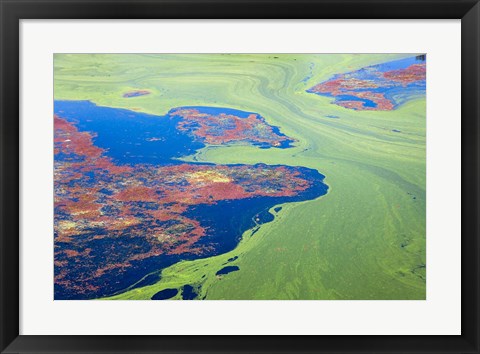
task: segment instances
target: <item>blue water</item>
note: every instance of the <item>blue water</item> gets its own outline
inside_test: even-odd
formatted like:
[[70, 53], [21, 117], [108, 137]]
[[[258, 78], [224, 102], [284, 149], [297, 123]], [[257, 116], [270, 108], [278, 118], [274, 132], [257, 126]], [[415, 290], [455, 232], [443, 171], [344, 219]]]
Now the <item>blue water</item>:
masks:
[[227, 266], [216, 272], [216, 275], [225, 275], [235, 271], [238, 271], [240, 268], [237, 266]]
[[147, 276], [141, 281], [136, 284], [132, 287], [129, 289], [133, 289], [142, 287], [150, 285], [152, 285], [158, 282], [161, 278], [159, 273], [155, 273]]
[[158, 292], [152, 296], [151, 300], [166, 300], [171, 298], [177, 295], [178, 293], [178, 289], [165, 289], [163, 290]]
[[193, 287], [190, 285], [184, 285], [182, 292], [182, 299], [185, 300], [194, 300], [197, 296], [198, 295], [195, 291], [194, 287]]
[[349, 95], [339, 95], [335, 98], [339, 101], [361, 101], [365, 107], [371, 107], [373, 108], [377, 106], [377, 104], [376, 103], [372, 101], [367, 99]]
[[[283, 140], [285, 141], [281, 141], [279, 146], [276, 147], [283, 149], [287, 148], [292, 147], [292, 141], [290, 140]], [[273, 132], [278, 135], [281, 136], [287, 136], [281, 132], [279, 128], [280, 127], [275, 126], [271, 126]]]
[[[194, 141], [188, 134], [178, 131], [175, 126], [182, 118], [174, 117], [158, 116], [122, 109], [98, 106], [88, 101], [55, 101], [55, 113], [64, 118], [76, 123], [77, 128], [82, 131], [88, 131], [95, 132], [94, 142], [96, 146], [108, 150], [107, 155], [112, 158], [115, 163], [132, 165], [141, 163], [154, 164], [177, 164], [182, 162], [173, 159], [189, 155], [204, 147], [202, 143]], [[161, 140], [147, 141], [153, 138], [160, 138]]]

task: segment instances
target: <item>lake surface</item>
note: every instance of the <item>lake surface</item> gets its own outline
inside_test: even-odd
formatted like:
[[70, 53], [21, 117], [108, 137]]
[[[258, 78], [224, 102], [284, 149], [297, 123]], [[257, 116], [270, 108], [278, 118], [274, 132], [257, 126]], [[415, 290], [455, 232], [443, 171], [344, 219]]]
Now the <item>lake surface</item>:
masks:
[[178, 293], [178, 289], [165, 289], [161, 291], [160, 291], [153, 295], [151, 299], [154, 300], [166, 300], [176, 296]]
[[227, 266], [216, 272], [216, 275], [224, 275], [228, 274], [232, 272], [238, 271], [241, 269], [237, 266]]

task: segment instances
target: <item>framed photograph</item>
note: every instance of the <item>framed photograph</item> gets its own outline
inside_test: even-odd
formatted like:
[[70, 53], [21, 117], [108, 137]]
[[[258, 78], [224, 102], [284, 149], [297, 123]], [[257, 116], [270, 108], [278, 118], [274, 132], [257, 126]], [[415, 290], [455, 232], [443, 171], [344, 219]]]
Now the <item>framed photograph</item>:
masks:
[[317, 352], [435, 352], [478, 353], [478, 233], [479, 5], [477, 1], [263, 1], [210, 2], [206, 1], [0, 1], [2, 30], [1, 151], [1, 317], [0, 348], [2, 353], [76, 353]]

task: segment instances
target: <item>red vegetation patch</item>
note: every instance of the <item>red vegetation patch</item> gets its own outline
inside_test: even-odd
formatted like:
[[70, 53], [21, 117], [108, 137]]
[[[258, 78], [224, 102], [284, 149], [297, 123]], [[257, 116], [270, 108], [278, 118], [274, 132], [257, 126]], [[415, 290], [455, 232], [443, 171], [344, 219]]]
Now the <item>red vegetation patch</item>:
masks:
[[285, 136], [277, 134], [271, 126], [267, 124], [263, 118], [256, 114], [251, 114], [247, 117], [243, 118], [230, 114], [221, 113], [217, 115], [202, 113], [196, 109], [184, 109], [180, 108], [170, 113], [171, 116], [179, 116], [185, 119], [178, 124], [178, 130], [191, 132], [195, 137], [199, 138], [207, 144], [218, 145], [234, 142], [243, 141], [260, 144], [265, 144], [271, 146], [280, 146], [284, 142], [289, 142], [293, 140]]
[[[297, 171], [280, 166], [230, 166], [185, 164], [165, 166], [140, 165], [130, 166], [118, 165], [104, 155], [104, 150], [94, 146], [91, 133], [78, 131], [75, 125], [55, 115], [55, 225], [55, 248], [56, 284], [80, 294], [85, 294], [98, 289], [98, 279], [108, 274], [122, 274], [137, 261], [162, 255], [201, 254], [208, 246], [199, 246], [198, 241], [206, 235], [206, 230], [199, 222], [183, 215], [190, 207], [201, 204], [213, 204], [223, 200], [231, 200], [261, 196], [293, 196], [311, 186]], [[259, 118], [252, 114], [245, 122], [232, 118], [238, 131], [249, 125], [254, 126]], [[105, 250], [103, 254], [98, 254], [99, 248], [91, 253], [92, 243], [99, 242]], [[233, 132], [227, 131], [221, 142], [234, 138]], [[83, 271], [72, 280], [72, 272], [76, 272], [80, 263]], [[208, 131], [204, 126], [202, 133]]]
[[125, 202], [141, 201], [148, 202], [154, 202], [158, 201], [158, 196], [155, 195], [155, 189], [150, 187], [140, 186], [134, 186], [128, 187], [116, 194], [114, 198], [118, 201]]
[[395, 65], [405, 65], [401, 69], [389, 70], [390, 66], [386, 64], [381, 64], [368, 67], [348, 73], [335, 75], [332, 79], [325, 81], [314, 86], [306, 91], [318, 94], [335, 97], [335, 104], [347, 108], [357, 110], [380, 110], [384, 111], [393, 110], [399, 102], [403, 101], [410, 95], [418, 95], [419, 92], [425, 91], [426, 79], [426, 63], [411, 61], [416, 59], [408, 58]]
[[404, 84], [412, 83], [417, 81], [426, 80], [426, 64], [414, 64], [405, 69], [402, 69], [385, 72], [382, 76], [390, 80]]

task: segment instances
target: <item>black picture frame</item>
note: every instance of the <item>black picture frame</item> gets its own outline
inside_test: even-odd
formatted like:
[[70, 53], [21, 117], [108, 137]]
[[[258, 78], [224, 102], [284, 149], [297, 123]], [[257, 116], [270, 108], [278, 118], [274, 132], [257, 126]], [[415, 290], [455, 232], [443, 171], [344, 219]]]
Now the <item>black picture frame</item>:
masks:
[[[234, 0], [230, 1], [208, 0], [128, 0], [124, 1], [54, 0], [0, 0], [1, 22], [1, 126], [1, 179], [0, 248], [1, 252], [0, 349], [2, 353], [232, 353], [283, 353], [288, 352], [309, 353], [388, 353], [393, 352], [416, 353], [479, 353], [479, 263], [478, 222], [479, 166], [478, 162], [479, 140], [479, 62], [480, 6], [477, 0], [293, 0]], [[458, 336], [244, 336], [39, 336], [19, 335], [19, 110], [19, 20], [24, 19], [182, 19], [238, 19], [242, 18], [273, 19], [461, 19], [462, 119], [462, 244], [462, 297], [461, 318], [462, 334]]]

